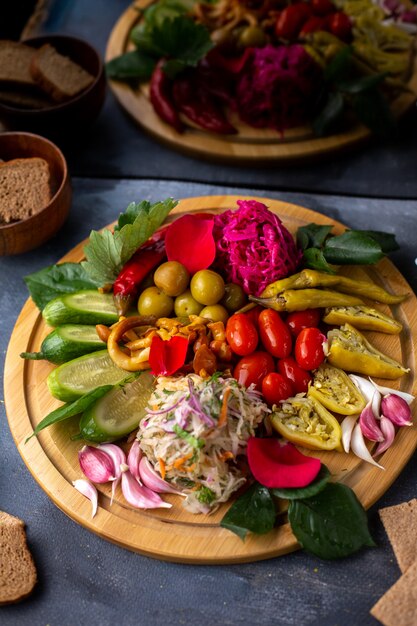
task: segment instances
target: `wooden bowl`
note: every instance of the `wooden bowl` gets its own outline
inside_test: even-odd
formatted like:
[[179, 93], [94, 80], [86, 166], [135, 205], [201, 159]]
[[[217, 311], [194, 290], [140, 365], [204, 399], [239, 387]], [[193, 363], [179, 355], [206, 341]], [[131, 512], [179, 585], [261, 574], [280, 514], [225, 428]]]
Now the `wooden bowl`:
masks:
[[47, 43], [51, 44], [59, 53], [70, 58], [81, 66], [96, 78], [94, 82], [86, 89], [78, 95], [62, 103], [58, 103], [42, 109], [26, 109], [13, 105], [0, 103], [0, 119], [8, 130], [24, 130], [38, 133], [54, 139], [70, 138], [79, 140], [81, 131], [89, 126], [97, 117], [104, 103], [106, 88], [106, 82], [103, 63], [99, 54], [94, 47], [85, 41], [72, 36], [60, 35], [44, 35], [26, 39], [23, 43], [32, 47], [38, 48]]
[[69, 212], [72, 194], [71, 185], [65, 158], [59, 148], [46, 138], [34, 134], [19, 132], [0, 133], [0, 159], [6, 161], [18, 158], [41, 157], [49, 163], [52, 197], [49, 203], [40, 211], [29, 218], [0, 226], [0, 256], [19, 254], [33, 249], [43, 244], [55, 234], [62, 226]]

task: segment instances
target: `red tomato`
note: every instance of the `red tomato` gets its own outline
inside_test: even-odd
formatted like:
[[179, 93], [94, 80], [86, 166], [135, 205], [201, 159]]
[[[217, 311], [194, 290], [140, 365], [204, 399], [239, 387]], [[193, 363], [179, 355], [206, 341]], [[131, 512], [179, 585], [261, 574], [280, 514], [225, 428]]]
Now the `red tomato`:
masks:
[[317, 327], [319, 323], [321, 318], [321, 314], [320, 309], [307, 309], [303, 311], [298, 311], [288, 314], [286, 322], [289, 327], [291, 332], [294, 337], [297, 337], [304, 328]]
[[276, 404], [282, 400], [285, 400], [294, 394], [294, 389], [292, 384], [289, 380], [278, 373], [272, 372], [265, 376], [262, 382], [262, 393], [266, 402], [270, 405]]
[[301, 331], [296, 340], [295, 349], [295, 359], [300, 367], [306, 370], [314, 370], [322, 363], [325, 357], [323, 346], [323, 342], [326, 341], [326, 337], [321, 332], [318, 328], [306, 328]]
[[304, 36], [310, 33], [314, 33], [320, 31], [328, 31], [328, 26], [327, 22], [324, 17], [313, 15], [305, 22], [299, 34], [300, 36]]
[[262, 351], [257, 351], [240, 359], [235, 367], [233, 375], [238, 382], [246, 387], [253, 383], [260, 392], [261, 390], [262, 381], [267, 374], [274, 371], [274, 362], [272, 357], [269, 353]]
[[246, 312], [245, 314], [250, 320], [254, 325], [257, 330], [259, 329], [259, 315], [263, 309], [261, 306], [258, 305], [252, 309], [251, 310]]
[[311, 14], [311, 10], [310, 5], [305, 2], [300, 2], [288, 6], [279, 14], [275, 27], [275, 33], [277, 37], [289, 40], [296, 38], [300, 30]]
[[277, 312], [271, 309], [264, 309], [259, 316], [259, 332], [261, 340], [265, 348], [269, 352], [275, 357], [280, 358], [284, 358], [290, 355], [292, 348], [292, 338], [291, 333], [287, 325], [281, 318]]
[[349, 18], [345, 13], [341, 12], [337, 12], [328, 17], [328, 22], [331, 33], [343, 41], [349, 41], [351, 37], [352, 26], [351, 22]]
[[254, 325], [246, 315], [247, 314], [233, 314], [228, 320], [226, 327], [226, 339], [232, 350], [236, 354], [240, 356], [250, 355], [256, 349], [258, 342], [258, 334]]
[[329, 0], [311, 0], [311, 6], [314, 14], [320, 16], [326, 16], [335, 11], [335, 5]]
[[295, 393], [303, 393], [307, 392], [309, 382], [313, 379], [309, 373], [298, 366], [294, 358], [288, 357], [289, 358], [282, 359], [278, 361], [278, 370], [281, 375], [289, 380], [293, 385]]

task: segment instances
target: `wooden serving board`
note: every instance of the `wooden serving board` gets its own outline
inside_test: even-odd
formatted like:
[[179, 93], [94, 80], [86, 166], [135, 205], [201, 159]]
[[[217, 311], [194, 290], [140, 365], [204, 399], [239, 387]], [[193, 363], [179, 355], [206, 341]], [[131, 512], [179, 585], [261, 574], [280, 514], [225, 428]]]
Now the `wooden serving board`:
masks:
[[[230, 112], [230, 120], [239, 131], [237, 135], [219, 135], [207, 132], [183, 118], [186, 130], [181, 134], [160, 119], [154, 110], [149, 99], [147, 85], [135, 87], [125, 82], [110, 80], [109, 84], [114, 94], [121, 105], [143, 129], [163, 143], [184, 153], [218, 161], [247, 163], [253, 165], [270, 162], [286, 163], [309, 160], [358, 146], [370, 138], [371, 133], [363, 124], [355, 123], [343, 132], [325, 137], [316, 137], [308, 126], [286, 130], [284, 136], [271, 129], [256, 129], [245, 124]], [[105, 58], [108, 61], [135, 48], [129, 38], [132, 29], [141, 20], [141, 11], [154, 1], [152, 0], [136, 0], [122, 15], [114, 26], [108, 41]], [[408, 85], [409, 91], [402, 94], [390, 106], [396, 118], [402, 116], [417, 100], [417, 60], [416, 55], [413, 60], [413, 69]]]
[[[21, 311], [10, 340], [5, 367], [5, 401], [10, 428], [18, 449], [30, 472], [58, 507], [77, 522], [109, 541], [151, 557], [180, 562], [205, 563], [225, 563], [253, 561], [285, 554], [299, 547], [282, 512], [281, 525], [266, 535], [248, 537], [245, 542], [218, 525], [227, 508], [227, 503], [211, 516], [189, 514], [183, 510], [179, 496], [165, 496], [175, 505], [169, 510], [140, 511], [132, 508], [124, 501], [119, 487], [115, 502], [110, 506], [110, 490], [107, 485], [100, 487], [98, 514], [92, 520], [90, 502], [73, 488], [72, 481], [82, 476], [76, 455], [84, 443], [71, 441], [70, 436], [77, 432], [77, 418], [50, 427], [25, 444], [25, 440], [44, 416], [61, 404], [50, 396], [45, 379], [54, 366], [44, 361], [25, 361], [18, 356], [22, 351], [37, 351], [49, 330], [32, 301], [28, 300]], [[366, 508], [373, 504], [390, 486], [415, 450], [417, 443], [417, 426], [400, 429], [393, 444], [380, 459], [385, 471], [363, 462], [354, 456], [336, 452], [306, 452], [322, 458], [336, 478], [352, 487]], [[412, 371], [396, 384], [403, 390], [416, 394], [415, 351], [417, 344], [417, 300], [405, 280], [389, 260], [383, 260], [374, 268], [350, 268], [349, 275], [374, 281], [395, 293], [410, 293], [409, 298], [400, 306], [390, 307], [392, 315], [404, 325], [404, 331], [398, 336], [369, 333], [371, 340], [382, 350], [400, 361]], [[294, 233], [299, 226], [311, 222], [326, 224], [331, 220], [320, 214], [282, 201], [259, 199], [281, 217], [286, 226]], [[171, 216], [172, 220], [184, 213], [205, 210], [217, 212], [236, 207], [237, 196], [210, 196], [182, 200]], [[85, 240], [63, 257], [61, 261], [81, 261]], [[343, 230], [342, 224], [334, 223], [338, 232]]]

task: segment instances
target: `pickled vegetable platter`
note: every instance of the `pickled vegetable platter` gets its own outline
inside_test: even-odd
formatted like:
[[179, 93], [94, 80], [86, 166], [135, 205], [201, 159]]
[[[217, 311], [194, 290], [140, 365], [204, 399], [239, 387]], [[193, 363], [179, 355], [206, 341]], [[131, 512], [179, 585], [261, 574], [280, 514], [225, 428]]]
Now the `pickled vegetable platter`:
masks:
[[[51, 396], [45, 382], [48, 375], [61, 367], [44, 361], [22, 360], [20, 353], [39, 353], [50, 330], [32, 302], [28, 300], [21, 313], [12, 336], [7, 356], [5, 373], [6, 407], [12, 433], [21, 454], [33, 475], [58, 506], [79, 523], [113, 542], [147, 555], [169, 560], [200, 563], [218, 563], [250, 561], [280, 555], [297, 548], [298, 544], [286, 520], [286, 500], [278, 500], [278, 525], [266, 534], [248, 534], [244, 542], [220, 524], [230, 506], [230, 502], [221, 504], [211, 515], [196, 514], [184, 508], [178, 495], [163, 494], [163, 499], [173, 507], [138, 510], [129, 504], [117, 488], [111, 505], [112, 487], [110, 483], [99, 484], [99, 508], [96, 516], [91, 518], [91, 506], [87, 499], [75, 490], [72, 483], [82, 477], [78, 457], [83, 442], [70, 439], [79, 431], [79, 418], [71, 418], [60, 424], [56, 423], [24, 443], [31, 433], [49, 413], [63, 405]], [[416, 300], [405, 280], [386, 258], [375, 267], [352, 268], [342, 273], [357, 280], [370, 282], [392, 294], [409, 294], [403, 302], [389, 305], [376, 305], [379, 311], [402, 325], [402, 332], [391, 334], [361, 330], [374, 347], [409, 371], [397, 380], [375, 379], [380, 383], [412, 394], [416, 392], [414, 347], [417, 331]], [[305, 457], [321, 459], [338, 483], [352, 487], [365, 509], [375, 502], [396, 478], [416, 447], [417, 435], [415, 426], [399, 427], [392, 445], [377, 458], [384, 471], [362, 460], [352, 453], [346, 454], [336, 450], [299, 449]], [[330, 221], [326, 217], [303, 208], [273, 200], [257, 199], [279, 216], [293, 235], [304, 224], [328, 225]], [[167, 219], [167, 224], [186, 214], [206, 212], [216, 214], [235, 208], [238, 198], [227, 196], [182, 200]], [[76, 263], [83, 258], [84, 241], [61, 260]], [[145, 384], [145, 371], [135, 379], [138, 385]], [[335, 328], [342, 327], [346, 319], [331, 322]], [[100, 355], [100, 344], [90, 351], [90, 355]], [[343, 226], [335, 223], [334, 233], [342, 233]], [[88, 343], [92, 339], [84, 334], [79, 338]], [[115, 385], [116, 380], [100, 382]], [[156, 413], [152, 418], [155, 424], [159, 418]], [[70, 328], [64, 339], [73, 335]], [[197, 385], [193, 393], [200, 393]], [[80, 319], [80, 325], [89, 323]]]
[[[111, 88], [121, 104], [143, 128], [164, 143], [185, 152], [232, 161], [278, 160], [295, 161], [343, 149], [368, 140], [372, 131], [385, 136], [395, 131], [395, 121], [416, 101], [417, 87], [416, 61], [414, 51], [415, 9], [408, 15], [405, 5], [399, 2], [393, 19], [383, 2], [376, 6], [369, 0], [288, 3], [278, 1], [273, 3], [224, 0], [214, 3], [161, 0], [155, 3], [140, 0], [124, 13], [112, 31], [106, 53]], [[189, 54], [177, 59], [175, 50], [156, 50], [151, 29], [157, 26], [168, 42], [168, 22], [178, 20], [178, 26], [191, 18], [206, 34], [186, 28], [183, 37], [190, 37]], [[161, 58], [150, 85], [147, 81], [157, 58]], [[169, 79], [164, 76], [163, 67], [167, 58], [169, 66]], [[236, 93], [227, 92], [239, 76]], [[174, 82], [174, 103], [170, 102], [172, 86], [166, 82]], [[230, 40], [230, 45], [218, 40], [221, 35]], [[151, 55], [137, 60], [137, 52]], [[270, 86], [277, 83], [276, 95]], [[287, 19], [287, 11], [297, 13]], [[146, 17], [149, 6], [149, 29]], [[294, 33], [288, 30], [291, 21]]]

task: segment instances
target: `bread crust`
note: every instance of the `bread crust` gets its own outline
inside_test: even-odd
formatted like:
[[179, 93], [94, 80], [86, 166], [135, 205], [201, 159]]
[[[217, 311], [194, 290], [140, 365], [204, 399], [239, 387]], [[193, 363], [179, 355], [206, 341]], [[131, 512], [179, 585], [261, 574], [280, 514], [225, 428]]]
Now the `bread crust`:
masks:
[[35, 565], [31, 554], [27, 545], [27, 541], [24, 522], [18, 518], [4, 512], [0, 511], [0, 606], [19, 602], [28, 596], [32, 592], [37, 580], [37, 574]]

